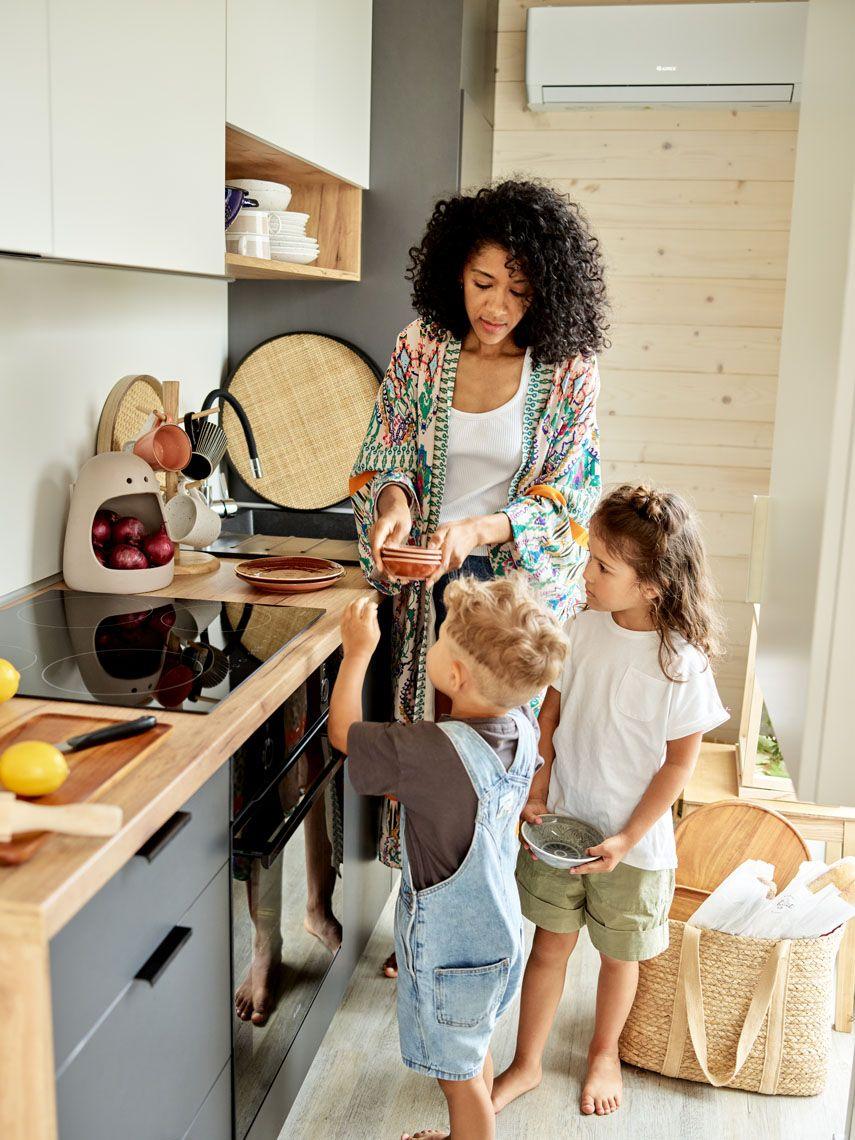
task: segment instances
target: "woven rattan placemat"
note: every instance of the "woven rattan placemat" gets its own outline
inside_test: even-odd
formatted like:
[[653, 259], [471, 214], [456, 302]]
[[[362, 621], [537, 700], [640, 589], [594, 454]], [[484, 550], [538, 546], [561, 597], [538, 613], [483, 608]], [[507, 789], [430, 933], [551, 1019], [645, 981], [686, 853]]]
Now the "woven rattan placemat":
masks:
[[265, 500], [288, 509], [321, 509], [347, 498], [349, 476], [363, 439], [375, 401], [380, 375], [376, 367], [350, 345], [323, 334], [293, 333], [271, 339], [256, 348], [239, 364], [228, 383], [228, 390], [243, 405], [253, 429], [264, 474], [257, 480], [251, 473], [246, 443], [236, 415], [227, 405], [223, 411], [223, 424], [229, 440], [229, 457], [243, 481]]

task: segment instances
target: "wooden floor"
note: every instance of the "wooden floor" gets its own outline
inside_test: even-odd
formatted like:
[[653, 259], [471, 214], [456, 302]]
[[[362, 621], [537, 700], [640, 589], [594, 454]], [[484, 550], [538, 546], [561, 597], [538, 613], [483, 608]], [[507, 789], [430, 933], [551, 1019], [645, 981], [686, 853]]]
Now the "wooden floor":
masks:
[[[504, 1140], [564, 1140], [569, 1137], [607, 1137], [611, 1140], [726, 1140], [747, 1135], [753, 1140], [830, 1140], [843, 1135], [853, 1049], [852, 1036], [833, 1033], [832, 1063], [826, 1092], [815, 1098], [766, 1097], [663, 1078], [640, 1070], [625, 1070], [624, 1108], [609, 1118], [581, 1118], [577, 1103], [587, 1043], [592, 1028], [597, 956], [584, 935], [571, 961], [564, 998], [545, 1060], [545, 1076], [540, 1089], [510, 1106], [499, 1118], [497, 1135]], [[279, 1140], [398, 1140], [401, 1131], [447, 1124], [443, 1100], [435, 1081], [406, 1070], [399, 1060], [393, 984], [378, 975], [378, 965], [391, 948], [392, 906], [388, 904], [281, 1134]], [[496, 1068], [500, 1072], [512, 1056], [517, 1014], [514, 1009], [500, 1025], [493, 1043]]]

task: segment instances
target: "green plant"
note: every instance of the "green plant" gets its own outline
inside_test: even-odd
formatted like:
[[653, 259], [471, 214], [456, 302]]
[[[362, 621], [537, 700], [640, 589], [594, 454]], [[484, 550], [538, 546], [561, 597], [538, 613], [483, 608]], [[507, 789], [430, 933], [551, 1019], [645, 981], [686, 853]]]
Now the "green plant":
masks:
[[777, 739], [772, 735], [759, 735], [757, 748], [759, 765], [764, 774], [774, 777], [787, 777], [788, 775], [784, 760]]

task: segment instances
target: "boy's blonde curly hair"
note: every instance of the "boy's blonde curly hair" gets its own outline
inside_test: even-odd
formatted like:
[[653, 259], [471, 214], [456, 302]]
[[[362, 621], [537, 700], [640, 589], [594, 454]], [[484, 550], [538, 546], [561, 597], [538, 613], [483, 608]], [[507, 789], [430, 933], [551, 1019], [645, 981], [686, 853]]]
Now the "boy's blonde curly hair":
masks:
[[567, 641], [560, 624], [540, 605], [523, 575], [514, 575], [485, 582], [465, 577], [450, 582], [443, 597], [448, 611], [444, 631], [464, 656], [478, 688], [485, 699], [503, 708], [511, 708], [526, 703], [555, 680], [561, 670], [567, 649]]

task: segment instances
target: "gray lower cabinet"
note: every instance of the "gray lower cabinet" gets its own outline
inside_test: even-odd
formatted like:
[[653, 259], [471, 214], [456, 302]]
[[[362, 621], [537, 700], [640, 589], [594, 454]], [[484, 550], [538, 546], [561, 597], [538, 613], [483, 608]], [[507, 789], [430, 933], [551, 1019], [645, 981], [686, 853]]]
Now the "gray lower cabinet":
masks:
[[[216, 1088], [231, 1051], [229, 812], [229, 772], [224, 765], [51, 942], [51, 960], [59, 1140], [182, 1140]], [[231, 1112], [228, 1103], [223, 1137], [231, 1135]]]
[[227, 860], [229, 851], [229, 772], [226, 764], [206, 783], [98, 893], [51, 941], [50, 961], [54, 1016], [54, 1049], [56, 1070], [60, 1073], [75, 1050], [127, 986], [129, 982]]
[[221, 1072], [214, 1086], [185, 1134], [180, 1140], [232, 1140], [232, 1094], [231, 1065], [227, 1064]]
[[57, 1079], [57, 1111], [60, 1140], [115, 1140], [122, 1136], [139, 1140], [178, 1140], [183, 1137], [229, 1059], [231, 1049], [229, 915], [229, 870], [226, 864], [181, 919], [168, 953], [149, 967], [149, 980], [134, 979]]

